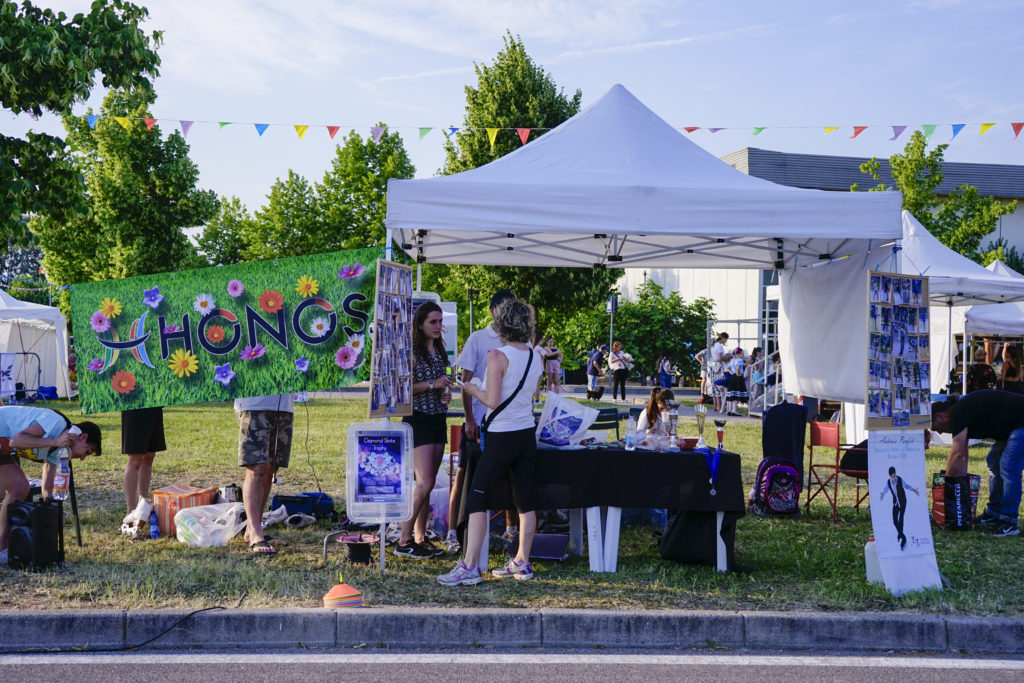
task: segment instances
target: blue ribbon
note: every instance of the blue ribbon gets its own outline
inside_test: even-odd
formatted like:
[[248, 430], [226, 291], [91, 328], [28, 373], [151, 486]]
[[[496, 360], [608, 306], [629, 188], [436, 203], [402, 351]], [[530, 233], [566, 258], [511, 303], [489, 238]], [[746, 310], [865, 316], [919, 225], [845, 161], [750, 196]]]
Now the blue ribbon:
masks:
[[710, 478], [709, 481], [711, 486], [709, 493], [713, 496], [717, 494], [715, 486], [722, 452], [722, 446], [720, 443], [717, 449], [712, 453], [711, 448], [697, 449], [703, 452], [709, 471]]

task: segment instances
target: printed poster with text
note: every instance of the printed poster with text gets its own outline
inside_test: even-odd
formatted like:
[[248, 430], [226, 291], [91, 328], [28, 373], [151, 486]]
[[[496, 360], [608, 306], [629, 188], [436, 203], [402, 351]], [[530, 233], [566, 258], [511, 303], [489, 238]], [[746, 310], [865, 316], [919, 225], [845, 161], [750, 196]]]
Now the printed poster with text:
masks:
[[167, 273], [74, 285], [71, 294], [71, 309], [78, 363], [82, 413], [92, 413], [227, 400], [242, 397], [330, 389], [369, 379], [368, 325], [372, 314], [378, 249], [364, 249]]

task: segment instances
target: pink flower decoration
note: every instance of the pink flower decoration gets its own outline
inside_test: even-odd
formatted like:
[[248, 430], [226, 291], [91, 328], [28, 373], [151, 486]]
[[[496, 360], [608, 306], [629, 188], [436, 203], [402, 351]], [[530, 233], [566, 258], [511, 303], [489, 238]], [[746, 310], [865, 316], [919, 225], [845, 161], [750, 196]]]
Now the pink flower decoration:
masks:
[[227, 286], [227, 290], [230, 296], [237, 298], [239, 296], [244, 292], [244, 287], [241, 281], [236, 279], [230, 281]]
[[92, 314], [90, 321], [90, 325], [95, 332], [100, 333], [108, 331], [111, 326], [110, 320], [100, 311], [97, 311]]
[[353, 279], [363, 274], [366, 269], [362, 264], [357, 263], [353, 265], [347, 265], [338, 270], [337, 273], [339, 279]]
[[93, 358], [87, 365], [88, 370], [93, 371], [99, 371], [103, 369], [104, 365], [104, 359], [97, 358]]
[[255, 346], [247, 345], [240, 354], [240, 358], [247, 360], [255, 359], [263, 356], [267, 350], [261, 343], [257, 343]]
[[173, 323], [166, 326], [163, 330], [165, 334], [170, 334], [176, 332], [180, 329], [178, 325]]
[[339, 348], [335, 356], [335, 362], [337, 366], [343, 369], [350, 369], [354, 367], [358, 355], [357, 351], [349, 346], [344, 346]]

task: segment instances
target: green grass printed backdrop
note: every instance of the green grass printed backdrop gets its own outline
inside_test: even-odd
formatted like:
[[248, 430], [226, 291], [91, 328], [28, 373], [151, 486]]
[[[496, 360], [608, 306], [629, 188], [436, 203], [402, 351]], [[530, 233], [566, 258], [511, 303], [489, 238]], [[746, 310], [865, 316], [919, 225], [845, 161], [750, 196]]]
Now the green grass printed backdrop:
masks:
[[[377, 249], [365, 249], [159, 274], [75, 285], [70, 293], [82, 413], [105, 412], [153, 406], [168, 406], [297, 391], [317, 390], [349, 385], [369, 378], [370, 335], [368, 325], [373, 313]], [[292, 313], [305, 297], [296, 290], [302, 277], [316, 281], [315, 292], [307, 295], [328, 301], [337, 317], [337, 324], [328, 341], [315, 345], [302, 342], [292, 328]], [[199, 343], [197, 329], [203, 316], [195, 307], [198, 296], [211, 295], [214, 308], [226, 309], [237, 317], [240, 339], [230, 354], [210, 355]], [[254, 339], [249, 339], [246, 321], [246, 304], [276, 329], [277, 316], [260, 308], [260, 294], [271, 290], [281, 293], [289, 348], [285, 349], [259, 326]], [[181, 338], [169, 339], [167, 358], [161, 358], [159, 316], [165, 316], [165, 327], [175, 323], [181, 329], [183, 315], [188, 313], [193, 352], [198, 362], [194, 372], [178, 374], [168, 366], [176, 351], [186, 348]], [[144, 326], [133, 338], [151, 334], [144, 347], [152, 368], [135, 358], [131, 350], [120, 350], [115, 358], [100, 342], [101, 337], [130, 341], [132, 324], [145, 314]], [[307, 335], [314, 320], [330, 315], [323, 307], [313, 305], [301, 312], [300, 326]], [[352, 306], [367, 315], [364, 321], [345, 313], [341, 303], [352, 293], [361, 293], [366, 299]], [[227, 347], [234, 337], [231, 321], [220, 317], [208, 323], [224, 329], [224, 339], [213, 346]], [[120, 313], [108, 318], [112, 331], [96, 332], [105, 325], [94, 318], [99, 310], [115, 308], [114, 300], [122, 307]], [[354, 366], [345, 370], [335, 362], [340, 348], [347, 346], [358, 354], [344, 360]], [[216, 380], [216, 367], [228, 363], [235, 376], [226, 384]], [[260, 358], [243, 359], [245, 347], [259, 343], [267, 350]], [[163, 298], [155, 308], [144, 303], [145, 291], [156, 288]], [[227, 288], [232, 281], [240, 282], [245, 291], [234, 297]], [[302, 373], [295, 363], [305, 356], [309, 368]], [[346, 325], [357, 332], [350, 338], [345, 331]]]

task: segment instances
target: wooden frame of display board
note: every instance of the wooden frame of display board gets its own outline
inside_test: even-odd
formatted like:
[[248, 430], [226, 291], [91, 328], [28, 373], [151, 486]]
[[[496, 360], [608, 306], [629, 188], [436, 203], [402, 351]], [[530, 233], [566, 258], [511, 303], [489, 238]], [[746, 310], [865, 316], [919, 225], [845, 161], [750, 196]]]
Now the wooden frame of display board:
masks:
[[393, 262], [381, 260], [377, 264], [375, 294], [373, 343], [368, 416], [372, 418], [408, 416], [412, 414], [412, 298], [413, 284], [411, 267]]
[[870, 271], [868, 278], [868, 352], [865, 396], [866, 416], [865, 426], [869, 430], [907, 429], [925, 429], [931, 427], [931, 390], [930, 385], [929, 286], [927, 277]]

